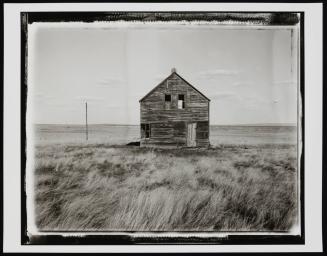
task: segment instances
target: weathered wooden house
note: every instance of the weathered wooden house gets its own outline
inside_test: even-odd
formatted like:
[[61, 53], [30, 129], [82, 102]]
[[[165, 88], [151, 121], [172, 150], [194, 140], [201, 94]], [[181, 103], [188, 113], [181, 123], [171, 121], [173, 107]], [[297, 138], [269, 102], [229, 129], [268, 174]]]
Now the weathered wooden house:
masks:
[[155, 147], [159, 146], [186, 147], [205, 147], [209, 146], [209, 106], [210, 100], [193, 86], [185, 80], [173, 68], [171, 74], [140, 100], [141, 139], [140, 146], [151, 146]]

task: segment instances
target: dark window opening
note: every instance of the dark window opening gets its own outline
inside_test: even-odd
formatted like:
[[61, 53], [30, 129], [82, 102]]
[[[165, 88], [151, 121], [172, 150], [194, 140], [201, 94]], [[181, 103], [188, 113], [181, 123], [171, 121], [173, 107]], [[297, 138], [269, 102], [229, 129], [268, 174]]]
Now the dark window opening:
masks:
[[171, 95], [169, 94], [165, 94], [165, 102], [170, 102], [171, 100]]
[[150, 138], [151, 134], [151, 129], [150, 124], [145, 124], [145, 138]]
[[178, 94], [178, 109], [184, 109], [185, 108], [185, 104], [184, 95], [180, 94], [179, 96]]
[[141, 137], [144, 138], [150, 138], [151, 136], [151, 125], [149, 124], [141, 124]]
[[165, 109], [167, 110], [171, 109], [171, 95], [169, 94], [165, 94]]

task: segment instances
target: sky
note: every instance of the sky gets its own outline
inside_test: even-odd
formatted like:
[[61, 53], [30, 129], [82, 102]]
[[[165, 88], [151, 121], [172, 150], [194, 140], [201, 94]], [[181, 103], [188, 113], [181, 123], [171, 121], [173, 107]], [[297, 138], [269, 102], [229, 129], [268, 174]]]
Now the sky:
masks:
[[85, 120], [85, 102], [88, 101], [88, 120], [90, 124], [139, 124], [140, 116], [139, 100], [169, 75], [173, 67], [179, 74], [210, 99], [210, 124], [217, 125], [240, 124], [292, 124], [297, 122], [297, 91], [298, 85], [296, 32], [290, 28], [268, 27], [259, 29], [249, 26], [230, 26], [213, 24], [137, 23], [100, 22], [96, 23], [34, 23], [28, 26], [28, 111], [32, 112], [32, 123], [57, 124], [83, 124]]

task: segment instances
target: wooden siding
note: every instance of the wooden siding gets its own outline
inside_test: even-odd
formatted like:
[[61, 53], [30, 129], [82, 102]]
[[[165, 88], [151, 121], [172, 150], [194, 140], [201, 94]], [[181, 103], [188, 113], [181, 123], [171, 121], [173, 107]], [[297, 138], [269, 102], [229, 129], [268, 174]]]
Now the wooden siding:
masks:
[[205, 147], [209, 146], [209, 122], [207, 121], [199, 121], [201, 122], [197, 122], [196, 136], [196, 140], [197, 146], [201, 147]]
[[[197, 146], [209, 146], [209, 100], [188, 84], [177, 75], [173, 73], [169, 78], [165, 80], [152, 91], [140, 103], [141, 124], [146, 123], [151, 123], [151, 138], [141, 138], [141, 145], [144, 146], [166, 145], [185, 146], [186, 144], [187, 132], [187, 124], [191, 122], [197, 122], [196, 138]], [[184, 95], [185, 104], [185, 108], [181, 109], [178, 109], [178, 95]], [[165, 99], [165, 94], [171, 94], [171, 105], [169, 109], [167, 109]]]
[[155, 123], [151, 124], [151, 138], [142, 138], [142, 141], [141, 141], [143, 145], [154, 145], [158, 144], [163, 145], [167, 145], [181, 146], [185, 145], [186, 141], [186, 131], [185, 122], [166, 122], [164, 123]]

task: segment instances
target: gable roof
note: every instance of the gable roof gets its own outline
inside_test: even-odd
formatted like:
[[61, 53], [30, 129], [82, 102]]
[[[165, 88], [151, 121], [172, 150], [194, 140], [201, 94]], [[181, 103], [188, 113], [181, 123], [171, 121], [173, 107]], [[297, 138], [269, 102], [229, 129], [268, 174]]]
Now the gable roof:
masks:
[[148, 93], [142, 98], [138, 101], [141, 102], [145, 99], [154, 91], [163, 83], [165, 82], [175, 74], [176, 75], [189, 86], [199, 93], [201, 95], [207, 100], [209, 101], [211, 100], [207, 97], [192, 85], [188, 82], [176, 72], [175, 71], [173, 72], [166, 78], [156, 86]]

